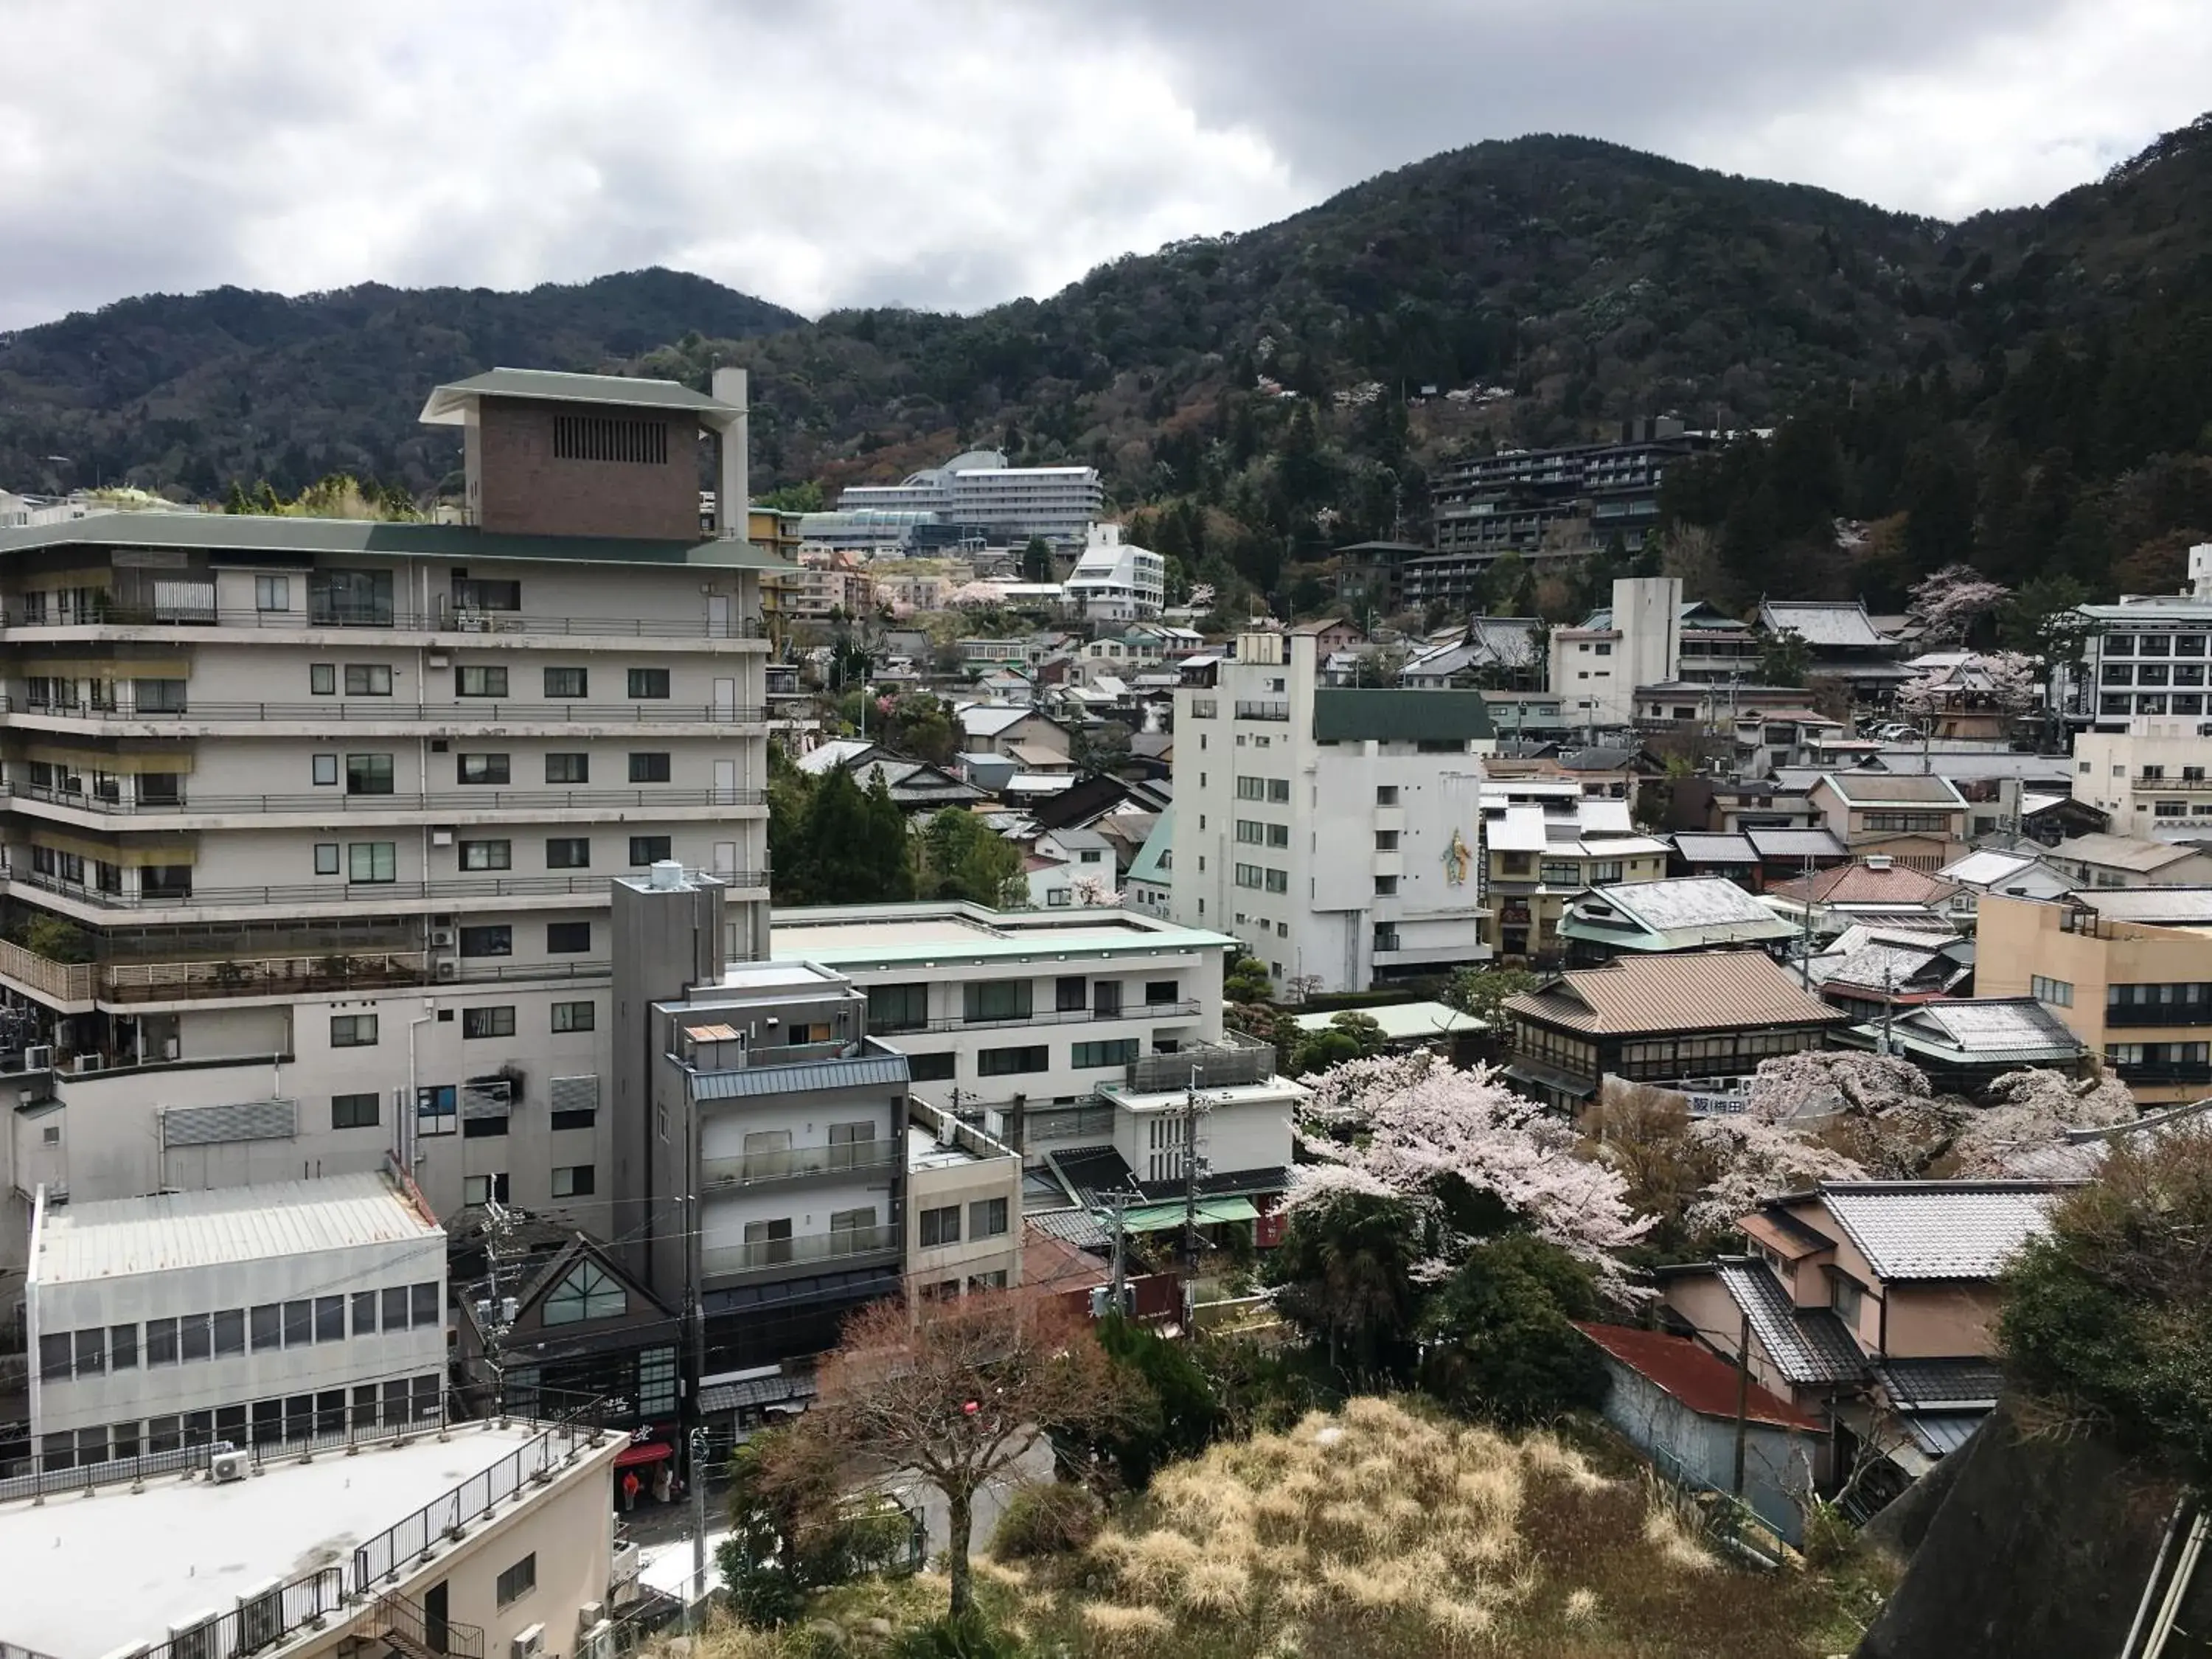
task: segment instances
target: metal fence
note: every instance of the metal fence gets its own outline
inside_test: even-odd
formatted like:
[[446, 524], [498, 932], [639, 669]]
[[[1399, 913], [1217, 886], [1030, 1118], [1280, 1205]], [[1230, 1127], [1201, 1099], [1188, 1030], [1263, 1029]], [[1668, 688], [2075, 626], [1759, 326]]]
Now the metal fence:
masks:
[[257, 1594], [240, 1597], [233, 1609], [189, 1626], [175, 1628], [167, 1638], [143, 1650], [147, 1659], [228, 1659], [275, 1646], [294, 1632], [349, 1613], [343, 1568], [319, 1568], [297, 1579]]
[[520, 1492], [526, 1482], [545, 1482], [586, 1446], [598, 1444], [603, 1435], [596, 1404], [585, 1413], [558, 1425], [358, 1547], [354, 1555], [354, 1583], [360, 1592], [396, 1577], [400, 1568], [428, 1550], [434, 1540], [460, 1538], [470, 1525], [491, 1516], [499, 1503]]

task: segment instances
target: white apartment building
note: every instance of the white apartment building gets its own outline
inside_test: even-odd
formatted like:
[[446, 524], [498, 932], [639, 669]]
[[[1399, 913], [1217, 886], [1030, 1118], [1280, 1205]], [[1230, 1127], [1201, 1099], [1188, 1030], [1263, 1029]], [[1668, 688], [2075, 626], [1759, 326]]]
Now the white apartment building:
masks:
[[1022, 1160], [1012, 1148], [947, 1111], [910, 1097], [907, 1166], [906, 1280], [909, 1297], [952, 1297], [980, 1289], [1008, 1289], [1022, 1283]]
[[839, 512], [933, 513], [942, 522], [982, 526], [1012, 545], [1037, 536], [1056, 544], [1078, 544], [1104, 510], [1103, 486], [1097, 469], [1082, 465], [1014, 467], [1002, 451], [980, 450], [960, 453], [942, 466], [916, 471], [896, 485], [853, 485], [840, 492]]
[[1062, 588], [1070, 610], [1094, 620], [1133, 621], [1158, 617], [1164, 605], [1164, 559], [1161, 555], [1123, 541], [1119, 524], [1089, 526], [1083, 551]]
[[602, 1228], [611, 1139], [599, 1083], [610, 1073], [609, 878], [669, 859], [723, 876], [736, 957], [764, 948], [767, 885], [763, 573], [785, 567], [739, 537], [699, 539], [696, 458], [702, 438], [720, 445], [722, 500], [744, 500], [743, 374], [721, 374], [713, 398], [668, 382], [498, 370], [434, 392], [423, 418], [462, 428], [471, 523], [434, 525], [140, 512], [0, 532], [0, 725], [7, 729], [0, 885], [12, 943], [0, 944], [0, 988], [38, 1012], [16, 1040], [52, 1109], [15, 1117], [5, 1151], [18, 1251], [27, 1197], [41, 1182], [76, 1201], [376, 1168], [396, 1154], [441, 1215], [495, 1197]]
[[2082, 605], [2072, 615], [2083, 627], [2083, 660], [2077, 669], [2063, 664], [2054, 670], [2053, 696], [2057, 709], [2069, 721], [2109, 732], [2123, 732], [2132, 718], [2174, 716], [2194, 720], [2208, 713], [2208, 672], [2212, 672], [2212, 542], [2188, 550], [2189, 591], [2177, 595], [2122, 595], [2116, 603]]
[[0, 1553], [12, 1564], [0, 1602], [0, 1653], [58, 1659], [138, 1654], [165, 1659], [211, 1659], [251, 1653], [261, 1659], [339, 1659], [356, 1654], [454, 1655], [501, 1659], [538, 1654], [610, 1659], [615, 1644], [609, 1610], [635, 1594], [636, 1547], [614, 1547], [611, 1475], [629, 1437], [581, 1425], [488, 1421], [441, 1432], [437, 1425], [377, 1425], [313, 1455], [234, 1455], [204, 1445], [33, 1483], [29, 1476], [0, 1483]]
[[1629, 726], [1636, 717], [1635, 692], [1638, 687], [1672, 684], [1721, 685], [1756, 682], [1761, 653], [1758, 638], [1749, 626], [1700, 600], [1684, 602], [1680, 577], [1617, 578], [1609, 605], [1593, 612], [1580, 626], [1553, 629], [1550, 641], [1549, 688], [1561, 702], [1564, 720], [1583, 728]]
[[1480, 872], [1482, 757], [1495, 749], [1481, 693], [1322, 686], [1312, 636], [1258, 633], [1239, 636], [1235, 660], [1194, 659], [1176, 695], [1172, 911], [1180, 924], [1229, 933], [1267, 966], [1279, 987], [1299, 979], [1324, 992], [1364, 989], [1383, 979], [1487, 959]]
[[2142, 839], [2198, 839], [2212, 834], [2212, 721], [2198, 717], [2134, 715], [2117, 731], [2103, 725], [2080, 732], [2074, 739], [2072, 797], [2109, 814], [2112, 834]]
[[363, 1174], [70, 1205], [37, 1204], [24, 1291], [29, 1349], [32, 1446], [40, 1467], [50, 1472], [215, 1443], [268, 1447], [388, 1424], [442, 1420], [446, 1362], [446, 1233], [417, 1196], [392, 1176]]

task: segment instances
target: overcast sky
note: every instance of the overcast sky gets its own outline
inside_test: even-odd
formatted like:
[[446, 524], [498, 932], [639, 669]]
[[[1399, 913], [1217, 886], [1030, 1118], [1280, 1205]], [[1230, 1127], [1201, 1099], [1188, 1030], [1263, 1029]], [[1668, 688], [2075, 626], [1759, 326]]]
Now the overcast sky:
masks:
[[1056, 288], [1117, 253], [1267, 222], [1372, 173], [1470, 142], [1540, 131], [1595, 134], [1710, 167], [1825, 185], [1888, 206], [1948, 216], [2042, 200], [2089, 178], [2212, 104], [2212, 28], [2198, 0], [0, 0], [0, 328], [24, 325], [146, 290], [191, 291], [228, 283], [295, 293], [365, 281], [518, 287], [659, 263], [699, 272], [808, 313], [855, 302], [969, 309]]

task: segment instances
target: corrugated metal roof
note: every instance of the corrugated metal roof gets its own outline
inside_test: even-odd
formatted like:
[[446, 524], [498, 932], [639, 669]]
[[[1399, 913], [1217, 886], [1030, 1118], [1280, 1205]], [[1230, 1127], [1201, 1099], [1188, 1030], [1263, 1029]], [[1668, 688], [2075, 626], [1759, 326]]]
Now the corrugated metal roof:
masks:
[[1669, 933], [1709, 929], [1736, 930], [1749, 926], [1754, 937], [1771, 928], [1787, 934], [1793, 927], [1734, 881], [1718, 876], [1694, 876], [1643, 883], [1612, 884], [1598, 889], [1594, 896], [1622, 911], [1653, 932]]
[[1843, 1016], [1799, 986], [1794, 978], [1762, 951], [1747, 950], [1623, 957], [1600, 968], [1570, 971], [1549, 987], [1507, 1000], [1507, 1010], [1573, 1029], [1606, 1035], [1837, 1023]]
[[1875, 1362], [1870, 1369], [1894, 1406], [1901, 1409], [1955, 1408], [1976, 1406], [1994, 1407], [2002, 1387], [2002, 1371], [1996, 1361], [1984, 1357], [1883, 1359]]
[[1924, 1182], [1823, 1185], [1822, 1202], [1882, 1279], [1986, 1279], [1997, 1274], [2027, 1241], [2047, 1231], [2054, 1188], [2043, 1183]]
[[42, 1285], [82, 1282], [383, 1243], [423, 1243], [427, 1259], [443, 1265], [445, 1231], [422, 1215], [380, 1175], [367, 1173], [64, 1206], [48, 1209], [33, 1248], [33, 1273]]
[[1858, 1382], [1867, 1375], [1867, 1361], [1837, 1316], [1826, 1309], [1799, 1310], [1763, 1262], [1736, 1258], [1716, 1263], [1717, 1276], [1750, 1323], [1752, 1333], [1774, 1364], [1794, 1386]]
[[1672, 838], [1676, 852], [1688, 862], [1751, 865], [1758, 862], [1759, 854], [1747, 836], [1736, 834], [1683, 833], [1676, 833]]
[[2020, 1058], [2032, 1055], [2076, 1057], [2085, 1050], [2081, 1040], [2038, 1000], [2021, 997], [1962, 1000], [1925, 1004], [1899, 1023], [1911, 1030], [1936, 1033], [1965, 1055], [1989, 1059]]
[[702, 1387], [698, 1399], [702, 1413], [713, 1414], [751, 1407], [812, 1398], [818, 1390], [814, 1378], [800, 1376], [778, 1376], [744, 1379], [735, 1382]]
[[1860, 602], [1769, 601], [1760, 606], [1759, 625], [1769, 633], [1794, 632], [1814, 648], [1864, 647], [1882, 649], [1894, 643], [1875, 627]]
[[1782, 830], [1747, 829], [1742, 835], [1762, 860], [1814, 857], [1846, 857], [1849, 849], [1828, 830], [1821, 829]]
[[2212, 887], [2147, 887], [2130, 889], [2093, 889], [2078, 890], [2070, 896], [2072, 901], [2091, 908], [2106, 919], [2155, 926], [2200, 926], [2212, 922]]
[[1963, 809], [1965, 799], [1948, 779], [1936, 775], [1898, 774], [1856, 770], [1823, 773], [1823, 778], [1844, 801], [1855, 806], [1899, 804]]
[[[1577, 1328], [1612, 1358], [1693, 1412], [1707, 1417], [1734, 1419], [1737, 1409], [1738, 1380], [1736, 1367], [1686, 1338], [1634, 1328], [1577, 1322]], [[1745, 1414], [1748, 1420], [1808, 1432], [1820, 1431], [1820, 1423], [1762, 1387], [1753, 1383], [1744, 1392]]]
[[1929, 1456], [1941, 1457], [1960, 1449], [1990, 1414], [1986, 1412], [1957, 1411], [1954, 1412], [1899, 1412], [1894, 1414], [1918, 1448]]
[[910, 1068], [903, 1054], [886, 1054], [782, 1065], [760, 1065], [729, 1071], [694, 1073], [691, 1081], [692, 1097], [698, 1101], [714, 1101], [806, 1091], [837, 1089], [907, 1082]]
[[1814, 902], [1830, 904], [1865, 903], [1936, 904], [1957, 893], [1959, 884], [1898, 864], [1881, 869], [1864, 863], [1855, 862], [1771, 884], [1767, 890], [1777, 896], [1801, 901], [1809, 895]]

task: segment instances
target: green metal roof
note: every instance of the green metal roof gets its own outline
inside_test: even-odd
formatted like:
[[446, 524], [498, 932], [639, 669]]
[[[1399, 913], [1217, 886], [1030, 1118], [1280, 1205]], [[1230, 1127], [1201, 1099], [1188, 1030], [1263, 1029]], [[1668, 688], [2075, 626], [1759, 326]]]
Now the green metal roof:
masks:
[[[1165, 1231], [1182, 1227], [1186, 1218], [1186, 1205], [1179, 1203], [1133, 1206], [1125, 1210], [1123, 1223], [1125, 1231], [1136, 1234]], [[1259, 1212], [1249, 1197], [1201, 1198], [1195, 1206], [1195, 1221], [1201, 1225], [1255, 1220]]]
[[647, 378], [499, 368], [434, 389], [419, 417], [425, 423], [457, 424], [465, 420], [469, 402], [483, 396], [633, 408], [650, 408], [693, 413], [713, 429], [723, 429], [732, 424], [744, 411], [674, 381]]
[[1172, 848], [1175, 830], [1174, 808], [1171, 805], [1161, 811], [1138, 854], [1132, 863], [1127, 879], [1132, 882], [1143, 881], [1162, 885], [1172, 885], [1171, 878], [1162, 872], [1162, 860]]
[[1378, 688], [1327, 688], [1314, 693], [1314, 737], [1319, 741], [1457, 741], [1490, 738], [1495, 733], [1482, 693], [1477, 690], [1425, 690]]
[[116, 547], [234, 552], [375, 555], [396, 557], [712, 567], [782, 571], [790, 563], [740, 540], [657, 539], [493, 533], [465, 526], [252, 514], [131, 512], [100, 514], [62, 523], [0, 531], [0, 553], [63, 546]]

